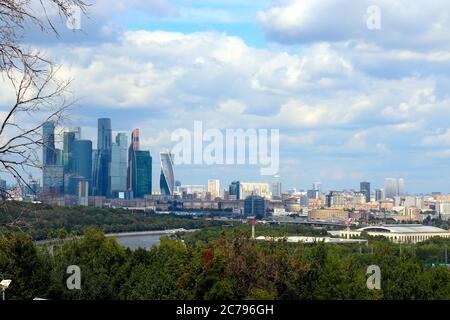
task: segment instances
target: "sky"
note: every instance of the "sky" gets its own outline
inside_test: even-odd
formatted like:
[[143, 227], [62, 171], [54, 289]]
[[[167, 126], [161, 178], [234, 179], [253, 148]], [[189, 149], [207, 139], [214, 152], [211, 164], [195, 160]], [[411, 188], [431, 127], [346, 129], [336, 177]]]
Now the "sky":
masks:
[[[61, 76], [73, 78], [72, 90], [78, 101], [66, 126], [82, 126], [83, 138], [96, 140], [97, 117], [111, 117], [114, 132], [127, 132], [130, 137], [133, 128], [141, 128], [141, 149], [149, 149], [153, 157], [153, 189], [159, 186], [159, 152], [173, 147], [171, 132], [182, 127], [193, 131], [194, 121], [202, 121], [205, 129], [263, 128], [280, 130], [280, 172], [283, 188], [309, 189], [314, 181], [322, 181], [324, 189], [359, 189], [359, 181], [370, 181], [374, 187], [382, 187], [386, 177], [404, 177], [406, 191], [410, 193], [450, 192], [450, 0], [427, 0], [426, 5], [421, 1], [393, 0], [239, 0], [99, 0], [91, 2], [87, 16], [81, 19], [82, 30], [68, 30], [61, 21], [60, 37], [29, 31], [24, 40], [31, 46], [38, 47], [50, 57], [62, 65]], [[187, 165], [175, 167], [176, 179], [185, 184], [207, 184], [207, 179], [221, 179], [223, 188], [232, 180], [271, 182], [271, 176], [261, 176], [258, 165]], [[373, 12], [367, 9], [373, 4], [379, 9], [379, 28], [372, 28]], [[0, 105], [5, 104], [7, 99], [0, 94]]]

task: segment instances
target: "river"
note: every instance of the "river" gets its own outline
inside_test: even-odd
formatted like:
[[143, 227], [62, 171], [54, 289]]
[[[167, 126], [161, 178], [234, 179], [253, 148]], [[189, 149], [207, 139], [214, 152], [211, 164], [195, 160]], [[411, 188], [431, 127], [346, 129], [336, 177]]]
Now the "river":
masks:
[[[155, 245], [159, 244], [161, 237], [168, 236], [174, 234], [178, 232], [193, 232], [199, 229], [192, 229], [188, 230], [182, 229], [171, 229], [169, 230], [161, 230], [151, 231], [135, 232], [113, 233], [107, 234], [104, 236], [108, 237], [112, 237], [116, 239], [118, 243], [127, 248], [134, 250], [140, 248], [150, 248]], [[45, 240], [41, 241], [36, 241], [36, 244], [45, 244], [52, 243], [57, 240]]]
[[159, 244], [161, 236], [162, 237], [166, 235], [158, 234], [160, 235], [129, 235], [125, 236], [117, 235], [114, 237], [116, 238], [118, 243], [127, 248], [129, 248], [133, 250], [140, 248], [149, 248], [155, 245]]

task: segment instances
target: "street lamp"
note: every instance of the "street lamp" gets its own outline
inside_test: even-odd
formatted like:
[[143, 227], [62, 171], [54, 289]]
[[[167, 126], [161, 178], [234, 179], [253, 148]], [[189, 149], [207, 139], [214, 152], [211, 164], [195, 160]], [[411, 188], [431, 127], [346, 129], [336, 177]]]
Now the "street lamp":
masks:
[[2, 280], [0, 283], [0, 289], [2, 290], [2, 294], [3, 300], [6, 300], [5, 296], [5, 292], [7, 288], [8, 289], [12, 281], [13, 280]]

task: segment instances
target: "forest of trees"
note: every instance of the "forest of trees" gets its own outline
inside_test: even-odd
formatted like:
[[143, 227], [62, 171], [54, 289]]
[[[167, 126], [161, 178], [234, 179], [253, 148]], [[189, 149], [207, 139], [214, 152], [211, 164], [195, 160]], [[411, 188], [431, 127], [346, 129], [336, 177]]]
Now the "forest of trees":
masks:
[[81, 235], [84, 229], [90, 226], [99, 228], [106, 233], [111, 233], [140, 231], [163, 230], [179, 228], [190, 229], [195, 229], [213, 226], [219, 226], [225, 223], [218, 221], [198, 220], [194, 219], [190, 216], [158, 215], [151, 212], [133, 211], [122, 209], [117, 209], [86, 207], [63, 207], [40, 204], [36, 204], [20, 202], [5, 201], [0, 204], [0, 235], [8, 231], [17, 232], [24, 232], [30, 234], [34, 240], [40, 240], [63, 237], [67, 234]]
[[[442, 260], [443, 248], [450, 240], [435, 239], [413, 246], [404, 246], [400, 252], [398, 246], [386, 241], [372, 240], [369, 247], [333, 245], [321, 243], [311, 245], [252, 241], [240, 228], [223, 229], [216, 237], [210, 237], [205, 241], [195, 237], [185, 241], [163, 238], [160, 244], [149, 249], [128, 250], [119, 245], [115, 239], [106, 238], [100, 230], [87, 229], [83, 238], [60, 242], [52, 247], [35, 245], [31, 237], [23, 233], [6, 233], [0, 240], [0, 269], [3, 277], [13, 279], [13, 284], [7, 293], [8, 299], [32, 299], [36, 297], [54, 299], [263, 299], [450, 299], [450, 270], [444, 266], [433, 267], [424, 262]], [[66, 286], [67, 275], [66, 270], [69, 265], [78, 265], [81, 270], [81, 290], [68, 290]], [[381, 270], [381, 290], [369, 290], [366, 285], [367, 277], [366, 273], [368, 265], [378, 265]]]

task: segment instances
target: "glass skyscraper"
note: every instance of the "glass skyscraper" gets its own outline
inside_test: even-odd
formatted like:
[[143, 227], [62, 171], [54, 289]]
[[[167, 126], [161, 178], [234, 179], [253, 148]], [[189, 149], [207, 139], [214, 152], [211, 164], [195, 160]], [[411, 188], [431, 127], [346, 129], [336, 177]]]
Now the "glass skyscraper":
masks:
[[43, 133], [43, 165], [55, 165], [56, 163], [55, 139], [55, 133], [54, 135], [55, 126], [53, 122], [45, 122], [42, 127]]
[[64, 167], [57, 164], [57, 153], [55, 147], [55, 124], [52, 122], [45, 122], [42, 127], [43, 133], [43, 190], [45, 194], [59, 195], [64, 192]]
[[152, 158], [149, 151], [143, 151], [139, 150], [139, 129], [134, 129], [131, 138], [131, 143], [129, 147], [128, 157], [128, 166], [127, 181], [128, 191], [131, 191], [134, 198], [141, 198], [152, 193]]
[[125, 192], [127, 189], [127, 135], [124, 133], [118, 133], [115, 140], [115, 143], [112, 144], [111, 153], [110, 179], [111, 183], [111, 192], [113, 196], [117, 197], [119, 192]]
[[264, 198], [259, 196], [253, 195], [246, 197], [245, 201], [244, 202], [244, 213], [245, 217], [252, 216], [258, 219], [261, 219], [265, 217], [265, 202]]
[[73, 156], [72, 158], [74, 140], [75, 142], [76, 138], [76, 133], [72, 131], [68, 131], [70, 132], [64, 132], [63, 139], [63, 159], [64, 171], [67, 173], [72, 172], [74, 171]]
[[173, 157], [170, 153], [166, 152], [161, 152], [160, 155], [161, 167], [160, 182], [160, 186], [161, 194], [166, 195], [173, 195], [174, 191], [174, 187], [175, 179], [174, 181], [173, 161]]
[[112, 137], [111, 122], [110, 118], [99, 118], [98, 121], [97, 150], [96, 165], [96, 172], [94, 172], [94, 194], [98, 196], [103, 196], [108, 197], [110, 194], [110, 181], [109, 177], [111, 158]]
[[48, 165], [43, 167], [43, 190], [45, 194], [50, 195], [54, 195], [54, 196], [63, 194], [64, 188], [64, 167], [56, 165]]
[[79, 177], [82, 177], [87, 180], [90, 184], [92, 180], [92, 142], [89, 140], [75, 140], [73, 143], [72, 158], [73, 156], [73, 167], [75, 175]]
[[360, 185], [360, 192], [364, 193], [365, 195], [365, 199], [368, 204], [370, 201], [371, 193], [370, 186], [370, 182], [361, 182]]
[[229, 187], [229, 195], [231, 196], [235, 196], [235, 199], [238, 200], [240, 199], [240, 183], [239, 181], [235, 181], [231, 183]]

